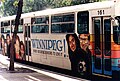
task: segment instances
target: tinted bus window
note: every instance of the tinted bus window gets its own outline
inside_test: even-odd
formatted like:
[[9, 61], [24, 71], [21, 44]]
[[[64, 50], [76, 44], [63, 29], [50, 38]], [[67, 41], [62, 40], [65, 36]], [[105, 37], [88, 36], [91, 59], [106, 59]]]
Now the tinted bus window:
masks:
[[10, 21], [3, 21], [5, 22], [1, 22], [1, 33], [9, 33], [10, 31]]
[[49, 28], [48, 25], [33, 25], [31, 29], [31, 32], [34, 33], [48, 33], [49, 29], [48, 31]]
[[77, 17], [77, 32], [80, 34], [85, 33], [89, 33], [89, 12], [85, 11], [86, 12], [78, 12]]
[[4, 28], [3, 27], [4, 25], [2, 21], [1, 24], [1, 33], [4, 33]]
[[[19, 25], [23, 25], [23, 19], [20, 19], [19, 21]], [[15, 20], [12, 20], [11, 23], [13, 25], [15, 25]]]
[[49, 31], [49, 17], [47, 16], [48, 17], [43, 16], [45, 17], [36, 17], [31, 19], [32, 26], [31, 27], [31, 33], [48, 33]]
[[20, 20], [20, 25], [23, 25], [23, 19]]
[[120, 26], [118, 27], [113, 27], [113, 39], [115, 43], [120, 45]]
[[73, 33], [75, 29], [74, 15], [73, 13], [68, 13], [70, 14], [61, 14], [52, 16], [52, 20], [51, 31], [53, 33]]
[[10, 29], [11, 31], [10, 27], [4, 27], [4, 33], [10, 33]]
[[37, 18], [32, 18], [32, 21], [34, 19], [34, 24], [45, 24], [49, 22], [49, 17], [39, 17]]
[[2, 21], [1, 23], [1, 27], [4, 26]]
[[5, 21], [4, 23], [3, 21], [3, 26], [9, 26], [10, 25], [10, 21]]
[[19, 33], [22, 33], [23, 31], [23, 25], [19, 25], [18, 30]]
[[15, 20], [12, 20], [11, 23], [13, 25], [15, 25]]
[[[20, 19], [19, 25], [18, 28], [18, 33], [23, 33], [23, 19]], [[13, 20], [11, 21], [12, 29], [11, 27], [12, 31], [13, 32], [14, 32], [15, 22], [15, 20]]]
[[74, 14], [62, 14], [60, 15], [52, 16], [52, 23], [59, 22], [67, 22], [74, 21]]
[[1, 28], [1, 33], [4, 33], [4, 28]]
[[[23, 33], [23, 25], [19, 25], [18, 28], [18, 33]], [[13, 33], [14, 31], [14, 29], [15, 25], [12, 25], [12, 29], [11, 27], [12, 31]]]
[[74, 23], [69, 23], [71, 24], [53, 24], [52, 26], [52, 30], [51, 28], [52, 32], [53, 33], [70, 33], [74, 32]]

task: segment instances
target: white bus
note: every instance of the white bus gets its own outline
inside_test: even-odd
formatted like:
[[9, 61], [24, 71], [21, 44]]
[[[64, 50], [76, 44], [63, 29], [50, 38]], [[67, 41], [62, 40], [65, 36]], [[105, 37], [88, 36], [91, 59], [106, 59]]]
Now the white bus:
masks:
[[[40, 11], [33, 12], [27, 13], [21, 15], [20, 24], [18, 30], [18, 34], [19, 38], [18, 43], [22, 41], [24, 45], [24, 49], [22, 48], [21, 48], [20, 44], [15, 44], [17, 48], [16, 49], [16, 59], [21, 59], [32, 62], [45, 65], [52, 66], [64, 69], [72, 70], [72, 72], [81, 76], [91, 75], [92, 74], [106, 76], [112, 78], [120, 78], [120, 27], [119, 22], [120, 24], [120, 1], [117, 2], [113, 1], [106, 1], [102, 2], [98, 2], [79, 5], [65, 7], [52, 9], [48, 9]], [[5, 34], [9, 34], [11, 38], [13, 33], [14, 29], [15, 16], [10, 16], [8, 17], [2, 17], [0, 18], [1, 34], [1, 38], [7, 39]], [[3, 44], [2, 44], [2, 48], [4, 55], [7, 55], [7, 52], [5, 52], [5, 46], [8, 46]], [[2, 40], [3, 41], [2, 43], [6, 43]]]

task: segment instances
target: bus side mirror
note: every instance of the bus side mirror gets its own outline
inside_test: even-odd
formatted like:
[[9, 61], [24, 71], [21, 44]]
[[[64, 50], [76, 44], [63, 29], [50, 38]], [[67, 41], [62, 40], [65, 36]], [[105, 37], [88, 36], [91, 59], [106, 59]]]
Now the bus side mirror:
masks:
[[113, 21], [113, 27], [118, 27], [119, 25], [119, 23], [117, 19], [116, 19], [114, 20]]

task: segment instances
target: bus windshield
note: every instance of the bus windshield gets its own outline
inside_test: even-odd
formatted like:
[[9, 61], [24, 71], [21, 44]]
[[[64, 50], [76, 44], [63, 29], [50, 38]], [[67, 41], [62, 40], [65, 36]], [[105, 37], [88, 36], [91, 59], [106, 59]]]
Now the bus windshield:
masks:
[[118, 26], [114, 26], [113, 29], [113, 39], [115, 43], [120, 45], [120, 16], [115, 18], [118, 20], [119, 24]]

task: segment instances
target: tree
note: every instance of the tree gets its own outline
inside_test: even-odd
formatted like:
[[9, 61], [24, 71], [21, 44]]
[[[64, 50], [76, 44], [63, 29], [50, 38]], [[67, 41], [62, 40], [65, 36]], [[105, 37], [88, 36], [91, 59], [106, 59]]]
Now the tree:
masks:
[[21, 16], [22, 12], [23, 0], [19, 0], [17, 13], [15, 21], [15, 25], [14, 32], [12, 37], [12, 41], [10, 47], [10, 64], [9, 69], [10, 71], [14, 71], [14, 61], [15, 49], [14, 45], [16, 38], [19, 24], [19, 20]]

